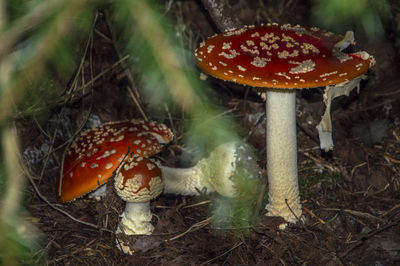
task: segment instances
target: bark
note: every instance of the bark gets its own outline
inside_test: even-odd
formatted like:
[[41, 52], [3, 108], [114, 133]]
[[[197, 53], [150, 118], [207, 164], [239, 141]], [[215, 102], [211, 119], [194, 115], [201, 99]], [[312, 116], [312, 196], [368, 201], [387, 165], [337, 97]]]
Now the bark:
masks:
[[228, 5], [226, 0], [202, 0], [203, 5], [208, 12], [210, 16], [214, 23], [221, 32], [230, 29], [235, 28], [239, 28], [243, 27], [243, 23], [238, 20], [237, 16], [229, 5]]

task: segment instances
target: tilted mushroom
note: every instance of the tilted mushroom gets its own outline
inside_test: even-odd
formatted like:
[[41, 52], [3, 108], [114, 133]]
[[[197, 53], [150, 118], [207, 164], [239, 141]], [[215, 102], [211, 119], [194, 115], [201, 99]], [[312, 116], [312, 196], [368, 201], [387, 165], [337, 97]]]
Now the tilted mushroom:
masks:
[[260, 170], [255, 160], [255, 155], [252, 149], [245, 143], [238, 141], [233, 141], [221, 144], [212, 150], [208, 156], [203, 158], [192, 167], [186, 168], [173, 168], [159, 165], [165, 182], [164, 193], [184, 195], [199, 195], [199, 192], [209, 193], [215, 191], [226, 197], [235, 197], [237, 192], [235, 180], [239, 174], [241, 178], [253, 179], [255, 185], [261, 171]]
[[374, 58], [365, 52], [348, 53], [342, 52], [345, 48], [354, 43], [354, 36], [350, 30], [344, 37], [315, 28], [307, 28], [299, 26], [281, 25], [275, 23], [258, 26], [248, 26], [243, 28], [229, 30], [224, 33], [213, 36], [201, 43], [200, 47], [196, 50], [197, 64], [205, 73], [221, 79], [255, 87], [266, 103], [266, 115], [267, 167], [269, 190], [269, 202], [267, 206], [268, 215], [283, 217], [287, 222], [295, 222], [302, 215], [297, 178], [297, 153], [296, 134], [295, 89], [311, 88], [325, 86], [324, 100], [326, 105], [326, 110], [318, 127], [322, 149], [330, 149], [333, 145], [331, 133], [330, 104], [332, 99], [341, 95], [348, 95], [353, 88], [357, 87], [364, 74], [374, 63]]

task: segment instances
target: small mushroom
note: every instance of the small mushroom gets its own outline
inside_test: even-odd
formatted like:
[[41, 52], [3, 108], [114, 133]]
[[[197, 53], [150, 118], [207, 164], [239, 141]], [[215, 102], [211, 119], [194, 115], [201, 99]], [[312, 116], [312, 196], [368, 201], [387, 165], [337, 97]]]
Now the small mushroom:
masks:
[[125, 163], [120, 165], [114, 180], [114, 186], [117, 193], [126, 203], [125, 211], [121, 216], [122, 218], [116, 233], [124, 233], [127, 235], [148, 235], [152, 233], [154, 228], [151, 223], [152, 215], [150, 208], [150, 201], [160, 195], [163, 190], [163, 184], [161, 171], [153, 160], [134, 155], [123, 162]]
[[170, 142], [173, 137], [172, 132], [163, 124], [152, 121], [129, 120], [131, 121], [110, 122], [85, 131], [81, 135], [71, 146], [64, 160], [63, 171], [58, 180], [57, 187], [57, 198], [60, 203], [68, 202], [84, 195], [100, 187], [112, 177], [114, 172], [122, 162], [125, 157], [133, 157], [133, 155], [141, 157], [149, 157], [160, 152], [162, 148], [161, 144]]
[[302, 215], [299, 193], [297, 175], [296, 113], [295, 103], [296, 89], [310, 88], [325, 86], [324, 101], [326, 105], [326, 110], [318, 127], [321, 144], [321, 148], [326, 150], [333, 147], [330, 114], [330, 106], [331, 100], [340, 95], [348, 95], [351, 90], [359, 85], [360, 80], [364, 78], [364, 74], [374, 63], [374, 58], [365, 52], [348, 53], [342, 52], [345, 48], [354, 43], [354, 36], [350, 30], [344, 37], [316, 28], [307, 28], [299, 26], [281, 25], [274, 23], [260, 26], [248, 26], [238, 29], [231, 29], [221, 34], [215, 35], [200, 44], [199, 48], [195, 52], [198, 66], [206, 73], [220, 79], [254, 87], [259, 92], [266, 103], [266, 114], [267, 168], [269, 188], [269, 202], [267, 206], [268, 215], [283, 217], [287, 222], [296, 222]]

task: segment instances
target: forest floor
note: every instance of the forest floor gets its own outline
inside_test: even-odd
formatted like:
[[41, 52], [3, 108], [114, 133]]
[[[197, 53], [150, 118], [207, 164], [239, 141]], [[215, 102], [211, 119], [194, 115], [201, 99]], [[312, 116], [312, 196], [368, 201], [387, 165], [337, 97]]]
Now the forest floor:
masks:
[[[92, 109], [89, 118], [103, 122], [142, 117], [125, 90], [129, 79], [122, 64], [114, 64], [120, 60], [105, 19], [100, 18], [95, 27], [90, 55], [84, 58], [83, 68], [93, 67], [94, 75], [108, 69], [87, 91], [81, 91], [81, 99], [65, 106], [61, 113], [58, 107], [46, 126], [26, 123], [19, 129], [24, 141], [24, 157], [37, 150], [42, 153], [52, 147], [59, 147], [51, 155], [25, 161], [32, 177], [27, 189], [26, 205], [31, 222], [43, 232], [43, 253], [49, 265], [392, 265], [400, 264], [400, 86], [399, 65], [392, 42], [388, 40], [359, 42], [356, 50], [364, 50], [375, 56], [377, 64], [368, 74], [368, 80], [362, 82], [360, 93], [352, 92], [350, 96], [335, 100], [332, 109], [335, 150], [323, 154], [318, 147], [318, 134], [315, 128], [324, 109], [321, 91], [316, 89], [298, 92], [297, 99], [299, 177], [304, 218], [304, 223], [291, 224], [284, 230], [279, 230], [280, 218], [265, 216], [263, 208], [259, 217], [246, 233], [234, 228], [221, 228], [213, 222], [213, 208], [222, 198], [215, 194], [193, 197], [162, 195], [151, 203], [155, 230], [153, 236], [137, 236], [137, 252], [133, 255], [123, 255], [115, 246], [115, 232], [124, 204], [108, 185], [106, 198], [99, 201], [85, 197], [67, 204], [58, 204], [55, 195], [56, 181], [63, 152], [63, 144], [86, 118], [87, 110]], [[213, 100], [227, 109], [243, 129], [250, 129], [244, 136], [259, 152], [259, 165], [265, 171], [265, 139], [264, 104], [255, 93], [243, 93], [244, 88], [210, 79], [215, 96]], [[198, 1], [178, 1], [173, 7], [181, 20], [190, 30], [194, 48], [201, 40], [215, 32]], [[181, 150], [182, 122], [179, 117], [148, 113], [151, 119], [167, 122], [172, 121], [177, 139], [159, 155], [170, 165], [177, 164]], [[285, 11], [268, 13], [275, 22], [301, 24], [307, 21], [308, 7], [299, 5]], [[241, 20], [251, 22], [255, 11], [250, 8], [242, 8], [240, 15]], [[61, 132], [54, 135], [45, 133], [57, 130]], [[140, 102], [146, 113], [146, 103]], [[288, 22], [283, 17], [291, 17]]]

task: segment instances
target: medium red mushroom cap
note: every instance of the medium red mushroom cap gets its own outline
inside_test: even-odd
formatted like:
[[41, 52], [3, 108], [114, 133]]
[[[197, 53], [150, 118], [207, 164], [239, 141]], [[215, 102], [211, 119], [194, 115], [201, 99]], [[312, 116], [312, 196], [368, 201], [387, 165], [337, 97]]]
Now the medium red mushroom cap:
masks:
[[157, 197], [163, 191], [162, 173], [160, 168], [155, 163], [153, 159], [145, 158], [133, 155], [135, 156], [127, 158], [123, 165], [121, 165], [116, 174], [114, 185], [117, 193], [124, 201], [131, 202], [147, 202]]
[[62, 176], [58, 179], [57, 188], [57, 198], [59, 202], [68, 202], [89, 192], [97, 188], [107, 182], [121, 163], [125, 157], [149, 157], [161, 151], [162, 147], [161, 143], [167, 143], [171, 141], [173, 137], [172, 132], [163, 124], [152, 121], [146, 121], [133, 120], [129, 121], [115, 122], [105, 124], [88, 130], [82, 133], [80, 137], [72, 144], [65, 158]]
[[207, 74], [225, 80], [256, 87], [289, 88], [308, 88], [332, 85], [348, 81], [365, 73], [375, 60], [365, 52], [351, 53], [347, 54], [341, 51], [348, 45], [342, 45], [343, 37], [317, 28], [307, 28], [299, 26], [269, 24], [260, 26], [249, 26], [239, 29], [228, 30], [224, 33], [213, 36], [201, 43], [200, 47], [195, 51], [198, 66]]

